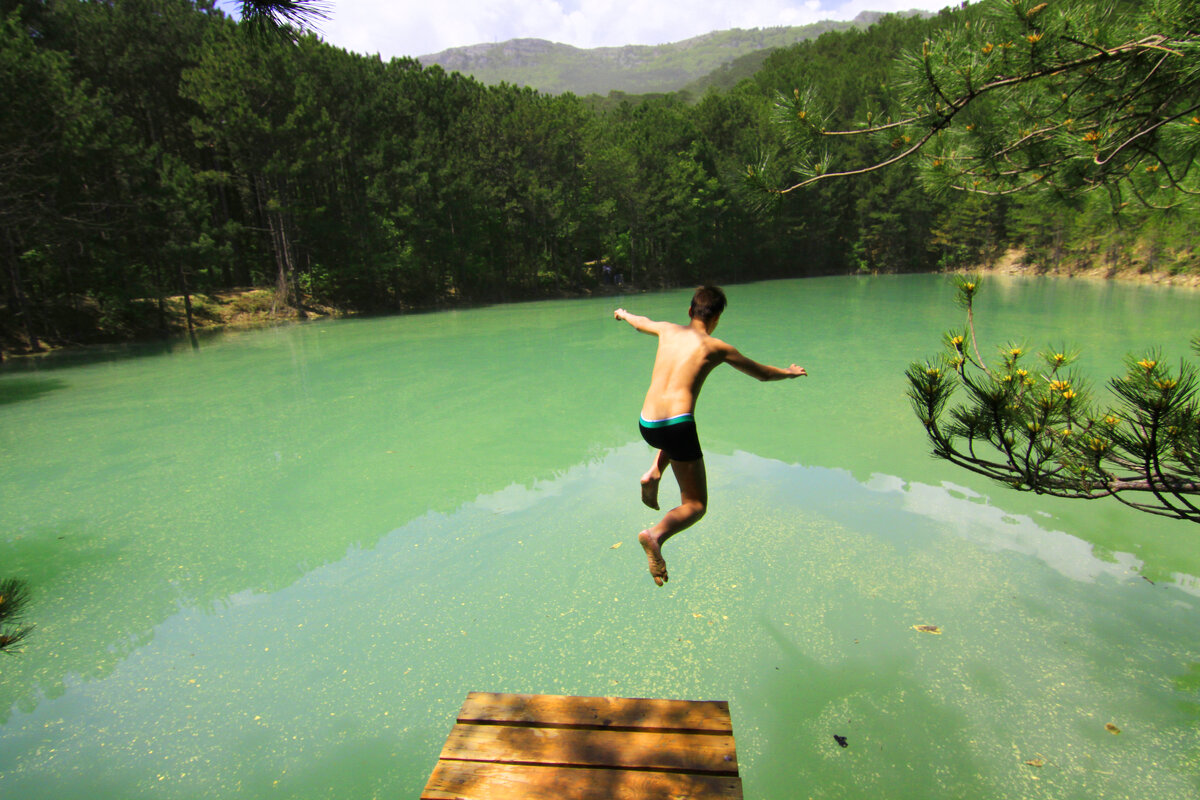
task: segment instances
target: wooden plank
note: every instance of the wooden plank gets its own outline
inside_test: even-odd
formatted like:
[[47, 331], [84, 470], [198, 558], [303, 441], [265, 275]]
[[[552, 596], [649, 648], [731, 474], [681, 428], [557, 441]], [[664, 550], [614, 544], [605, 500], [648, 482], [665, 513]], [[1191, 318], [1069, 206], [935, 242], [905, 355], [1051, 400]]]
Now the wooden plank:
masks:
[[701, 702], [627, 698], [503, 694], [472, 692], [467, 698], [422, 796], [423, 800], [637, 800], [688, 798], [692, 800], [741, 800], [742, 793], [728, 704], [722, 701]]
[[650, 798], [687, 798], [691, 800], [743, 800], [741, 778], [734, 776], [696, 775], [626, 770], [585, 769], [440, 760], [421, 796], [421, 800], [562, 800], [646, 800]]
[[667, 769], [694, 772], [738, 774], [734, 738], [730, 735], [535, 727], [460, 723], [453, 728], [440, 758], [507, 763], [618, 767], [648, 769]]
[[690, 732], [706, 731], [732, 733], [732, 725], [728, 705], [726, 701], [689, 701], [631, 698], [507, 694], [472, 692], [467, 697], [458, 716], [458, 722], [498, 722], [555, 726], [585, 726]]

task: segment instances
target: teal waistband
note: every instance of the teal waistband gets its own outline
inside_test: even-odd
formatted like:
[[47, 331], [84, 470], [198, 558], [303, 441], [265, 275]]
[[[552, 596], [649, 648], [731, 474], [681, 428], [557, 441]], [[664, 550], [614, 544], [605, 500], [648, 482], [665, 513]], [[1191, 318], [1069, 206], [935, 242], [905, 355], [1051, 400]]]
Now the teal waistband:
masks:
[[692, 412], [688, 412], [682, 414], [659, 420], [648, 420], [639, 415], [641, 425], [648, 428], [658, 428], [688, 422], [694, 422], [694, 416]]

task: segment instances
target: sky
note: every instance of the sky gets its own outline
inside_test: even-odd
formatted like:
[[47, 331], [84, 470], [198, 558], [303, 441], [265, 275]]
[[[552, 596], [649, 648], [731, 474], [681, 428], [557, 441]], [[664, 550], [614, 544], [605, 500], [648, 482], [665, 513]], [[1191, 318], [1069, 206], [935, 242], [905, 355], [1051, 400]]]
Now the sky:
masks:
[[940, 0], [454, 0], [327, 0], [330, 17], [317, 27], [324, 41], [350, 51], [370, 55], [378, 53], [385, 60], [395, 57], [429, 55], [452, 47], [499, 42], [517, 38], [536, 38], [586, 48], [633, 44], [648, 45], [676, 42], [713, 31], [803, 25], [827, 19], [850, 20], [862, 11], [938, 10], [952, 3]]

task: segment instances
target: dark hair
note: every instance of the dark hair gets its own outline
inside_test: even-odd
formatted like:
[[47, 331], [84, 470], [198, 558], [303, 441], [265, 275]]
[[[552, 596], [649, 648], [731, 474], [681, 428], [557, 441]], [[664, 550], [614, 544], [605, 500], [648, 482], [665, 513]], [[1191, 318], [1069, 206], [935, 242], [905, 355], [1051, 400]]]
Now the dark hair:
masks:
[[690, 316], [706, 322], [719, 316], [726, 307], [727, 301], [724, 292], [717, 286], [705, 285], [695, 291], [690, 308]]

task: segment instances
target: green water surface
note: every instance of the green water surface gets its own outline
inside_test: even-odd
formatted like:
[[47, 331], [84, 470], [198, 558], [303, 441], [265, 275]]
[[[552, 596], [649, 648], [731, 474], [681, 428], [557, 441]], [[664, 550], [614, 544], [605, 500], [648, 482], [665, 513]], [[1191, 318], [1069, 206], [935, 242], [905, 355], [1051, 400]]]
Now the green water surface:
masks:
[[[709, 515], [666, 547], [672, 581], [656, 589], [634, 536], [657, 517], [638, 503], [637, 479], [651, 456], [635, 429], [655, 342], [610, 318], [617, 304], [653, 317], [685, 321], [689, 292], [512, 305], [427, 315], [313, 323], [208, 337], [199, 348], [121, 349], [7, 365], [0, 373], [0, 574], [29, 582], [35, 630], [20, 656], [0, 656], [0, 798], [389, 798], [418, 796], [468, 690], [730, 700], [747, 798], [1200, 798], [1200, 530], [1105, 503], [1068, 502], [1009, 491], [932, 459], [904, 394], [906, 364], [938, 351], [941, 332], [961, 321], [944, 278], [916, 276], [785, 281], [728, 287], [730, 306], [717, 333], [756, 360], [807, 366], [810, 378], [762, 385], [728, 368], [710, 377], [697, 413], [710, 481]], [[1070, 344], [1084, 349], [1081, 367], [1100, 388], [1126, 354], [1159, 344], [1172, 361], [1200, 328], [1195, 291], [1074, 281], [992, 279], [977, 306], [986, 343]]]

